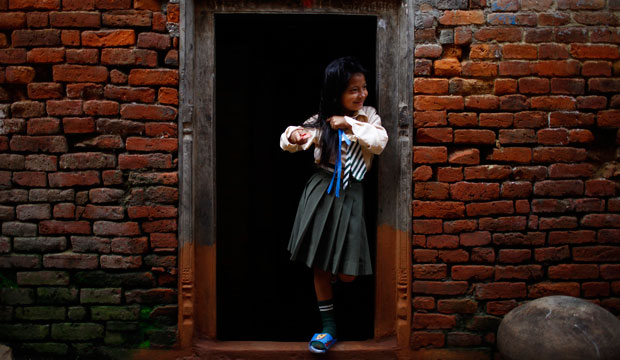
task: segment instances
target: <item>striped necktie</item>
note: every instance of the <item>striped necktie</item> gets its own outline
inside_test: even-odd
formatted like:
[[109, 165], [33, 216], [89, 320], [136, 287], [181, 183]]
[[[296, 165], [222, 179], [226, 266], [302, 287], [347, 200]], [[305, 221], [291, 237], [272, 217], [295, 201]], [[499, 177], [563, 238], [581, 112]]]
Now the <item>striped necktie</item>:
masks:
[[343, 177], [343, 189], [346, 189], [348, 187], [351, 176], [358, 181], [362, 180], [367, 170], [363, 157], [363, 155], [360, 144], [356, 141], [351, 144], [348, 148]]

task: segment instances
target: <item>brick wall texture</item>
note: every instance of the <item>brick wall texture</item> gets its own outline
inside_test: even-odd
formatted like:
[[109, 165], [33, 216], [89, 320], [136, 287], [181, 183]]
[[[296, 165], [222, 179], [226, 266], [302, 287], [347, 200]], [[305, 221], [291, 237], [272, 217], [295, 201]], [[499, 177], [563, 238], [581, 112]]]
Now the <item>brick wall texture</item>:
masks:
[[179, 4], [151, 0], [0, 0], [0, 283], [0, 341], [11, 345], [17, 353], [58, 355], [62, 358], [108, 352], [115, 347], [150, 347], [169, 346], [176, 341], [177, 304], [177, 213], [178, 179], [177, 170], [178, 38]]
[[[413, 150], [413, 303], [412, 348], [478, 349], [458, 358], [491, 358], [497, 326], [503, 315], [524, 301], [552, 294], [579, 295], [620, 315], [620, 134], [619, 0], [419, 0], [415, 6], [415, 59], [414, 106], [415, 146]], [[0, 0], [0, 281], [0, 342], [10, 343], [19, 353], [70, 356], [112, 351], [116, 347], [167, 347], [175, 343], [177, 314], [177, 207], [178, 3], [155, 0]]]
[[[415, 128], [413, 226], [413, 348], [493, 348], [501, 316], [525, 301], [556, 293], [585, 298], [620, 316], [620, 133], [620, 55], [619, 50], [620, 0], [423, 0], [416, 3], [415, 36], [414, 124]], [[473, 353], [470, 358], [489, 358], [490, 353]]]

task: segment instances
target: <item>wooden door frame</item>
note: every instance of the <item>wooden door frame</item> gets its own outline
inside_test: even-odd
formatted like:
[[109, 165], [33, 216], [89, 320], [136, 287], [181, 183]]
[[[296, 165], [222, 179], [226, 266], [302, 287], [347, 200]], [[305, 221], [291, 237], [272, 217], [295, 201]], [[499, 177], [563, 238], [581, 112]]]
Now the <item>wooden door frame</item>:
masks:
[[409, 348], [411, 325], [411, 252], [412, 152], [413, 66], [413, 0], [335, 0], [331, 1], [301, 0], [292, 5], [290, 1], [243, 0], [234, 2], [217, 0], [181, 0], [180, 44], [179, 139], [178, 167], [179, 171], [179, 225], [178, 236], [179, 250], [178, 317], [179, 345], [187, 349], [198, 339], [216, 339], [216, 265], [215, 104], [215, 36], [214, 13], [321, 14], [368, 15], [377, 16], [376, 63], [376, 89], [377, 107], [390, 139], [387, 147], [376, 163], [378, 167], [377, 249], [375, 303], [375, 340], [389, 340], [402, 350]]

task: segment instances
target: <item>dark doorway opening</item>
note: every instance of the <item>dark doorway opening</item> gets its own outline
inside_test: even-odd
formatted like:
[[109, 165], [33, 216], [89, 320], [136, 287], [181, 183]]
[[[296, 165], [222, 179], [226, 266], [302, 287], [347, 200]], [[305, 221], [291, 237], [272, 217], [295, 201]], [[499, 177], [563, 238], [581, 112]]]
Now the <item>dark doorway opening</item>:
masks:
[[[317, 111], [322, 74], [326, 65], [335, 58], [348, 55], [358, 56], [370, 71], [368, 82], [370, 92], [366, 105], [375, 106], [375, 60], [376, 16], [315, 15], [215, 14], [216, 65], [216, 107], [217, 291], [217, 338], [223, 340], [306, 341], [321, 327], [314, 293], [311, 270], [300, 264], [290, 262], [286, 248], [301, 191], [313, 170], [312, 151], [292, 154], [283, 152], [279, 147], [279, 137], [286, 126], [301, 123]], [[374, 277], [362, 277], [349, 284], [335, 284], [335, 294], [340, 340], [360, 340], [374, 338]], [[374, 254], [376, 238], [377, 176], [375, 166], [365, 180], [367, 225], [371, 248]]]

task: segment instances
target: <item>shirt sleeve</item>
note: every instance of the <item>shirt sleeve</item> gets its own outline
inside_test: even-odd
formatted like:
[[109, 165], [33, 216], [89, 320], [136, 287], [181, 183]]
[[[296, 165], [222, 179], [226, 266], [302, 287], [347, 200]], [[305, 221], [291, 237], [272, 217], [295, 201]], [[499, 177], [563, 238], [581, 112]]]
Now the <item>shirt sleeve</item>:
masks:
[[345, 120], [351, 125], [351, 130], [360, 144], [374, 154], [378, 155], [383, 151], [387, 144], [388, 138], [386, 130], [381, 124], [381, 120], [376, 111], [369, 111], [370, 113], [368, 118], [368, 122], [359, 121], [351, 117], [345, 116]]
[[[280, 147], [284, 150], [290, 152], [296, 152], [302, 150], [307, 150], [312, 144], [316, 142], [317, 138], [317, 129], [301, 126], [288, 126], [285, 130], [280, 137]], [[302, 130], [310, 135], [307, 142], [301, 145], [296, 144], [292, 144], [289, 140], [290, 136], [295, 130]], [[310, 118], [303, 124], [306, 124], [314, 118]]]

